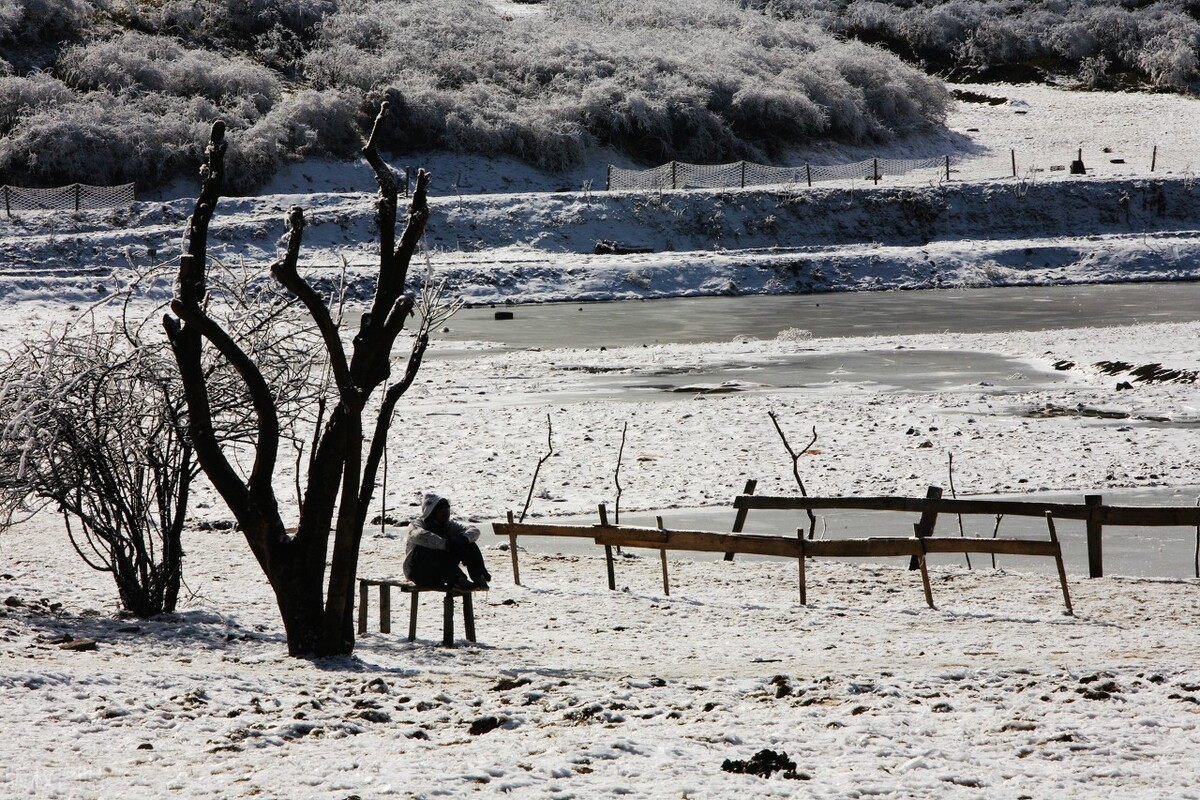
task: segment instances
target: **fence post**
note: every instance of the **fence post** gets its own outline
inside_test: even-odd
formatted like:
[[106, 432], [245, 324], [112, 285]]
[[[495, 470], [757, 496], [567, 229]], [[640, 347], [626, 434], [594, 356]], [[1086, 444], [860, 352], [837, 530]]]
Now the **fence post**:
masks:
[[606, 179], [606, 191], [611, 190], [611, 182], [612, 166], [611, 164], [607, 166]]
[[808, 187], [811, 188], [812, 186], [812, 179], [811, 168], [810, 164], [806, 163], [806, 171]]
[[746, 185], [746, 164], [745, 160], [742, 160], [741, 165], [741, 188], [745, 189]]
[[879, 176], [878, 160], [876, 157], [873, 162], [874, 178], [874, 182], [876, 185], [879, 183], [880, 175]]
[[1091, 578], [1098, 578], [1103, 577], [1103, 555], [1102, 538], [1103, 526], [1098, 515], [1099, 508], [1102, 504], [1102, 495], [1086, 495], [1084, 499], [1089, 511], [1086, 526], [1088, 552], [1089, 574]]
[[75, 200], [75, 211], [78, 212], [80, 211], [81, 201], [81, 185], [78, 183], [74, 184]]
[[1150, 171], [1153, 173], [1155, 170], [1156, 165], [1157, 149], [1157, 145], [1154, 145], [1152, 153], [1152, 161], [1150, 167]]
[[671, 163], [672, 189], [677, 189], [677, 162], [673, 160]]
[[[914, 524], [914, 535], [918, 538], [925, 538], [933, 535], [938, 514], [935, 505], [942, 497], [943, 489], [937, 486], [929, 486], [927, 490], [925, 507], [918, 522]], [[917, 570], [920, 566], [920, 558], [914, 554], [910, 559], [909, 570]]]
[[1012, 166], [1012, 177], [1017, 178], [1017, 170], [1015, 158], [1015, 149], [1010, 149], [1011, 162]]
[[946, 181], [950, 181], [950, 158], [948, 154], [945, 158], [945, 171]]
[[10, 188], [6, 184], [3, 188], [6, 216], [11, 217]]

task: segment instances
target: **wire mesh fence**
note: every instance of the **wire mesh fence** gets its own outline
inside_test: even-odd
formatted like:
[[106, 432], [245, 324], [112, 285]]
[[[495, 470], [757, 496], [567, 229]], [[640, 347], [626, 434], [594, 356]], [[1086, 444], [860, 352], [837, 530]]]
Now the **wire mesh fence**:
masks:
[[870, 180], [877, 184], [885, 177], [925, 173], [935, 178], [949, 179], [955, 160], [950, 155], [919, 159], [896, 159], [878, 158], [837, 165], [804, 165], [793, 167], [768, 166], [745, 161], [716, 165], [699, 165], [674, 161], [649, 170], [628, 170], [612, 166], [608, 168], [607, 189], [612, 190], [657, 190], [703, 188], [721, 188], [781, 185], [812, 185], [817, 182], [848, 180]]
[[0, 198], [3, 202], [6, 215], [11, 216], [14, 211], [76, 211], [101, 209], [131, 205], [136, 199], [135, 184], [130, 183], [116, 186], [94, 186], [78, 184], [52, 188], [29, 188], [6, 186], [0, 187]]
[[[971, 156], [956, 155], [917, 159], [878, 158], [831, 165], [767, 166], [745, 161], [716, 165], [700, 165], [672, 162], [648, 170], [629, 170], [612, 166], [608, 168], [607, 188], [611, 190], [654, 191], [679, 189], [758, 187], [763, 186], [810, 187], [818, 183], [855, 183], [918, 185], [947, 181], [1040, 180], [1081, 174], [1105, 178], [1138, 177], [1193, 177], [1200, 166], [1200, 158], [1188, 152], [1154, 146], [1135, 154], [1118, 154], [1104, 150], [1055, 153], [1032, 153], [1014, 149]], [[1073, 171], [1073, 164], [1080, 161], [1079, 171]]]

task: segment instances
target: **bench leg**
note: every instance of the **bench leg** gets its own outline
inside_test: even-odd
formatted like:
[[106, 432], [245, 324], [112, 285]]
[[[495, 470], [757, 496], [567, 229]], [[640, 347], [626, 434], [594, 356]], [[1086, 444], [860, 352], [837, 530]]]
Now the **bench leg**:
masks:
[[391, 613], [390, 600], [390, 586], [385, 583], [380, 583], [380, 631], [384, 633], [390, 633], [390, 617]]
[[365, 634], [367, 630], [368, 600], [369, 596], [369, 587], [364, 583], [360, 582], [359, 589], [359, 602], [357, 631], [359, 635]]
[[416, 632], [418, 612], [418, 606], [420, 593], [417, 591], [411, 591], [410, 615], [408, 637], [409, 642], [415, 641], [416, 637]]
[[453, 614], [453, 594], [447, 590], [444, 595], [443, 645], [446, 647], [454, 647], [454, 635], [453, 631], [454, 627]]
[[473, 612], [473, 601], [471, 593], [466, 593], [463, 597], [463, 604], [464, 626], [467, 640], [473, 643], [476, 641]]

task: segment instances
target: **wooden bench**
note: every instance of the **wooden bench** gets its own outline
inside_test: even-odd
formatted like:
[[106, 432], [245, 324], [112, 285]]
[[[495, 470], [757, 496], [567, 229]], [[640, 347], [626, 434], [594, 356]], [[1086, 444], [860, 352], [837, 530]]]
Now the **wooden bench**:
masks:
[[380, 600], [379, 617], [379, 628], [382, 633], [391, 633], [391, 587], [398, 587], [400, 591], [411, 596], [408, 641], [415, 641], [419, 602], [421, 593], [437, 593], [443, 595], [443, 647], [454, 647], [454, 597], [462, 597], [462, 604], [465, 634], [468, 641], [476, 643], [476, 637], [473, 612], [472, 591], [449, 588], [421, 587], [408, 582], [359, 578], [358, 634], [366, 634], [369, 602], [369, 589], [373, 586], [378, 587]]

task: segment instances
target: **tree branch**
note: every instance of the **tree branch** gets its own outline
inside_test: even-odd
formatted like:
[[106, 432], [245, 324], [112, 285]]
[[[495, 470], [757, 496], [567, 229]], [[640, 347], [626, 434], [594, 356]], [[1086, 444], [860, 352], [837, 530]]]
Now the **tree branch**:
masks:
[[[806, 446], [797, 453], [792, 448], [774, 412], [767, 411], [792, 461], [792, 471], [802, 496], [807, 497], [807, 492], [803, 481], [799, 473], [798, 466], [799, 458], [810, 449], [817, 440], [816, 426], [812, 427], [812, 438]], [[806, 509], [806, 513], [809, 520], [809, 539], [813, 539], [815, 535], [816, 517], [811, 509]]]
[[360, 393], [352, 382], [344, 349], [335, 323], [327, 306], [314, 289], [298, 274], [297, 267], [301, 241], [305, 224], [302, 208], [294, 206], [287, 215], [289, 232], [286, 255], [271, 266], [271, 274], [302, 302], [317, 325], [326, 347], [341, 397], [345, 400], [357, 400]]
[[551, 416], [547, 414], [547, 430], [548, 452], [539, 460], [532, 478], [526, 501], [519, 518], [518, 522], [523, 522], [531, 502], [536, 481], [542, 466], [554, 453], [552, 441], [552, 429]]
[[223, 329], [197, 306], [189, 305], [180, 299], [171, 302], [172, 311], [181, 319], [192, 326], [226, 358], [242, 378], [250, 394], [258, 419], [258, 438], [255, 458], [248, 484], [251, 491], [258, 496], [256, 503], [274, 499], [271, 482], [277, 457], [279, 434], [279, 420], [273, 396], [261, 372], [254, 363]]

